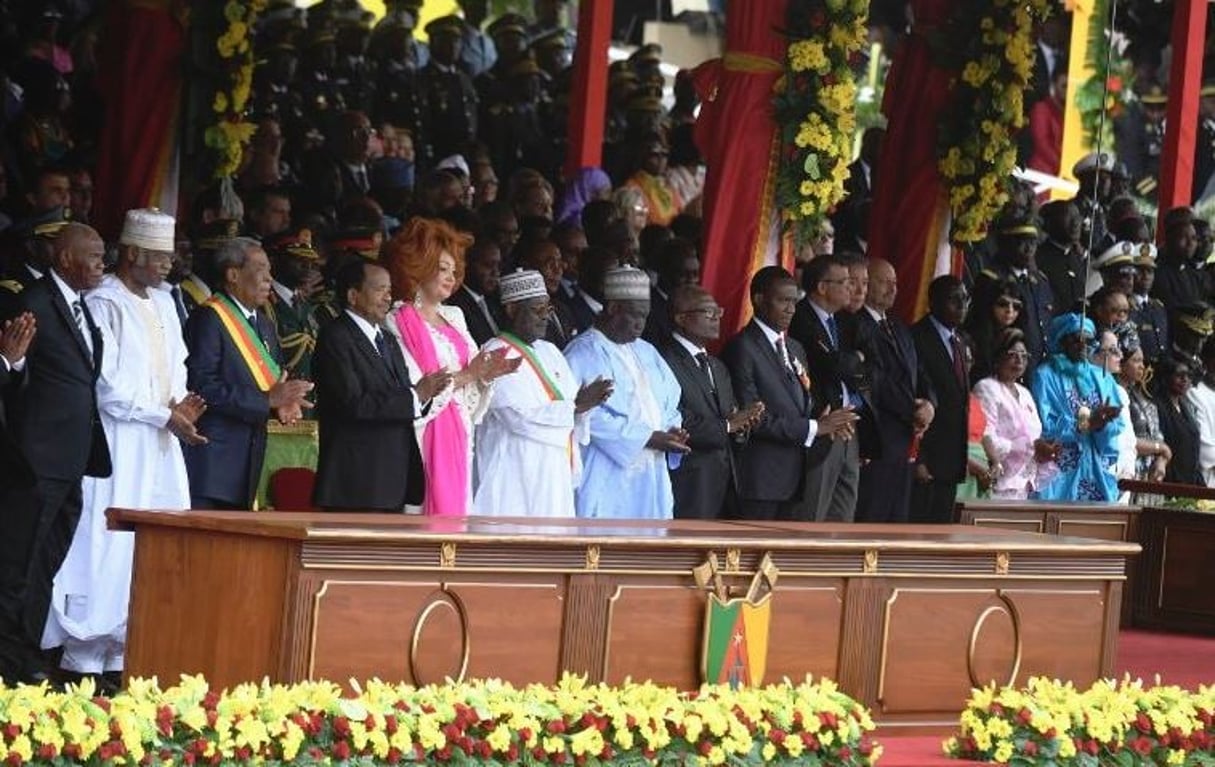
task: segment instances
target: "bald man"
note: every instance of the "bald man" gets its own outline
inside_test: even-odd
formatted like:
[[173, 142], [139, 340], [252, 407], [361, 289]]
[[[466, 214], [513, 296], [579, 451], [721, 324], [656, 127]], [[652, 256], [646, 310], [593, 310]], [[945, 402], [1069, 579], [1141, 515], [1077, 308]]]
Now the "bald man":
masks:
[[[35, 475], [38, 499], [18, 508], [5, 508], [3, 533], [0, 537], [0, 633], [8, 646], [22, 645], [29, 653], [3, 651], [4, 681], [36, 681], [45, 675], [37, 652], [48, 613], [53, 579], [66, 555], [81, 514], [83, 476], [104, 477], [111, 473], [110, 455], [100, 420], [95, 389], [102, 358], [102, 336], [83, 300], [83, 293], [99, 285], [103, 270], [104, 243], [95, 230], [82, 224], [67, 224], [54, 241], [51, 270], [20, 294], [19, 311], [32, 314], [38, 330], [23, 360], [16, 362], [10, 375], [10, 415], [16, 443]], [[0, 325], [10, 318], [0, 316]]]
[[872, 410], [858, 427], [861, 455], [868, 460], [861, 468], [856, 518], [857, 522], [904, 522], [908, 521], [915, 437], [926, 429], [934, 414], [928, 383], [921, 370], [915, 345], [909, 329], [890, 313], [897, 294], [897, 275], [891, 263], [883, 259], [868, 259], [868, 291], [863, 308], [857, 314], [860, 334], [872, 339], [870, 348], [875, 357], [871, 396]]

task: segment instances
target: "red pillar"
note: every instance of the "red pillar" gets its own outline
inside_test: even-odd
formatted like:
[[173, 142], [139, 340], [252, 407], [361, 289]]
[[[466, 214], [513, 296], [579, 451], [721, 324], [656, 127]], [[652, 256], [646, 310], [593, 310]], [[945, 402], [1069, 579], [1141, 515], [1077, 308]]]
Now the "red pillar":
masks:
[[1169, 209], [1190, 204], [1194, 193], [1192, 185], [1205, 36], [1206, 15], [1208, 0], [1175, 0], [1172, 30], [1173, 55], [1169, 80], [1169, 100], [1167, 109], [1165, 142], [1161, 159], [1161, 174], [1158, 200], [1160, 221]]
[[614, 3], [605, 0], [585, 1], [580, 3], [576, 48], [574, 58], [574, 87], [571, 96], [568, 131], [569, 142], [564, 175], [569, 179], [581, 167], [597, 167], [601, 165], [605, 122], [608, 75], [608, 50], [610, 45]]

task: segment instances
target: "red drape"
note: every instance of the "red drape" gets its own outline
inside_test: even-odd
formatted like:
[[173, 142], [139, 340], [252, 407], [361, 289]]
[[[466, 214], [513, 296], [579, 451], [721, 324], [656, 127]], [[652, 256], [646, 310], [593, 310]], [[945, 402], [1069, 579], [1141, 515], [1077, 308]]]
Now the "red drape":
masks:
[[776, 134], [772, 103], [773, 87], [780, 76], [788, 43], [778, 32], [785, 26], [787, 0], [767, 0], [758, 3], [736, 4], [737, 10], [726, 15], [726, 55], [697, 67], [693, 78], [703, 102], [695, 128], [695, 138], [708, 167], [704, 196], [703, 284], [726, 310], [721, 325], [723, 339], [728, 337], [749, 319], [748, 285], [751, 275], [779, 250], [779, 237], [773, 237], [771, 222], [775, 220], [770, 179]]
[[956, 3], [974, 0], [910, 0], [915, 21], [913, 30], [896, 53], [887, 78], [883, 107], [888, 123], [870, 214], [869, 255], [887, 259], [895, 265], [900, 283], [895, 311], [907, 321], [914, 321], [922, 311], [924, 293], [933, 276], [943, 224], [944, 189], [937, 170], [938, 122], [949, 101], [951, 72], [936, 66], [926, 35], [942, 27]]
[[182, 89], [182, 61], [185, 50], [185, 31], [175, 15], [173, 3], [144, 0], [126, 0], [109, 4], [98, 68], [98, 87], [106, 106], [98, 153], [97, 188], [106, 192], [97, 196], [93, 213], [94, 225], [106, 240], [116, 239], [121, 230], [123, 218], [127, 209], [160, 204], [160, 191], [167, 186], [176, 187], [175, 179], [165, 178], [171, 171]]

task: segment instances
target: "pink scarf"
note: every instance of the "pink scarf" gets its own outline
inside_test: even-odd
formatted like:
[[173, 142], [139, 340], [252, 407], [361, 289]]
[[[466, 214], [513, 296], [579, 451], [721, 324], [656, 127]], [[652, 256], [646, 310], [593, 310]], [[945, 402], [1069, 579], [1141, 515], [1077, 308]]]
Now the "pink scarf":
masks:
[[[423, 462], [426, 472], [426, 489], [422, 512], [428, 516], [465, 516], [467, 509], [468, 477], [468, 435], [454, 399], [451, 399], [425, 427], [422, 442]], [[428, 324], [414, 306], [407, 304], [395, 312], [395, 322], [406, 347], [420, 368], [423, 375], [436, 372], [441, 366]], [[469, 353], [468, 344], [458, 332], [453, 328], [444, 334], [455, 347], [461, 367], [467, 364]]]

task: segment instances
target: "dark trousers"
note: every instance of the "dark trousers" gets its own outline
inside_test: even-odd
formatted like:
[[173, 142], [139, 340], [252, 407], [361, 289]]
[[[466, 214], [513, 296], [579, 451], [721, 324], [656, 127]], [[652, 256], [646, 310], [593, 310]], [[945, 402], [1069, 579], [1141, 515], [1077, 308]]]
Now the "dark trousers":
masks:
[[221, 511], [238, 510], [249, 510], [251, 506], [243, 506], [219, 499], [202, 496], [197, 496], [191, 495], [191, 509], [196, 510], [217, 510]]
[[956, 499], [957, 482], [934, 481], [926, 483], [914, 482], [911, 497], [911, 522], [921, 524], [949, 524], [953, 522]]
[[861, 468], [858, 495], [856, 521], [866, 523], [908, 522], [913, 467], [903, 455], [894, 458], [873, 460]]
[[794, 518], [800, 521], [852, 522], [854, 518], [857, 501], [860, 462], [859, 455], [859, 441], [855, 439], [831, 441], [827, 452], [816, 458], [815, 462], [808, 470], [805, 482], [806, 488], [806, 505], [803, 511], [804, 516]]
[[24, 622], [27, 636], [36, 646], [40, 644], [51, 603], [54, 579], [66, 557], [80, 519], [82, 510], [82, 491], [80, 479], [70, 480], [40, 478], [38, 482], [40, 495], [39, 514], [29, 555], [26, 584]]
[[40, 495], [35, 485], [17, 486], [1, 486], [9, 477], [0, 478], [0, 675], [6, 682], [31, 681], [30, 674], [41, 668], [39, 645], [40, 636], [36, 639], [29, 637], [25, 627], [27, 580], [31, 551], [41, 506]]

